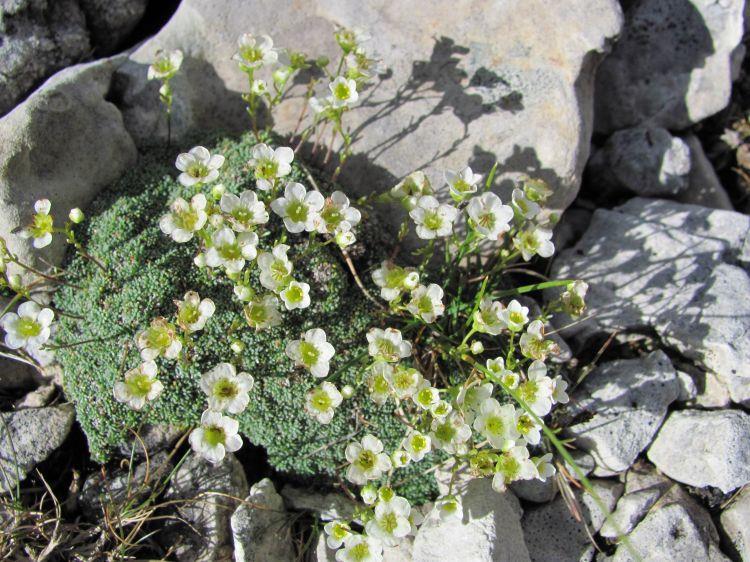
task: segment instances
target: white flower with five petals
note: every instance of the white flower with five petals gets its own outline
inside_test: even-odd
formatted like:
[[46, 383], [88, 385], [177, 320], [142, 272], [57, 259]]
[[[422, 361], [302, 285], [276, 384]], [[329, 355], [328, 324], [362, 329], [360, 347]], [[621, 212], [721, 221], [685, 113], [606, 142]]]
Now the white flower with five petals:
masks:
[[38, 349], [50, 338], [50, 326], [54, 318], [54, 312], [49, 308], [41, 308], [36, 302], [28, 301], [20, 305], [15, 312], [9, 312], [0, 317], [0, 324], [6, 333], [4, 340], [6, 346], [11, 349], [27, 348], [27, 350]]
[[198, 146], [193, 148], [187, 153], [183, 153], [179, 154], [176, 160], [176, 168], [182, 172], [178, 177], [178, 181], [185, 187], [190, 187], [201, 184], [206, 184], [215, 181], [219, 176], [219, 170], [223, 165], [226, 159], [221, 155], [211, 155], [206, 147]]
[[324, 204], [324, 198], [318, 191], [307, 192], [302, 184], [291, 182], [286, 185], [283, 196], [271, 202], [271, 209], [282, 218], [288, 231], [292, 233], [299, 233], [304, 231], [311, 232], [317, 229], [320, 219], [319, 213]]

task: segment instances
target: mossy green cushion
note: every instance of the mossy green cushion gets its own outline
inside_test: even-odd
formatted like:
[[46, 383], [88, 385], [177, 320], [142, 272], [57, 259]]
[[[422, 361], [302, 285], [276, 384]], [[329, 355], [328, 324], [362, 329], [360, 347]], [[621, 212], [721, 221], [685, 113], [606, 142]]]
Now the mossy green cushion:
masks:
[[[207, 402], [198, 385], [201, 374], [222, 361], [234, 361], [238, 369], [252, 373], [256, 382], [248, 409], [239, 417], [241, 431], [252, 443], [265, 447], [271, 466], [293, 476], [330, 478], [343, 473], [345, 444], [370, 432], [383, 439], [389, 452], [399, 445], [405, 429], [393, 415], [393, 403], [378, 408], [368, 397], [362, 368], [366, 360], [365, 332], [378, 323], [370, 304], [353, 282], [336, 251], [319, 248], [306, 253], [293, 274], [311, 285], [312, 304], [308, 309], [284, 313], [282, 326], [258, 334], [244, 323], [241, 307], [224, 275], [193, 266], [197, 242], [177, 244], [159, 230], [158, 221], [176, 195], [188, 196], [176, 180], [177, 172], [173, 165], [177, 150], [155, 149], [142, 157], [138, 167], [101, 195], [87, 211], [87, 221], [78, 229], [88, 251], [106, 263], [112, 279], [108, 279], [92, 262], [75, 255], [67, 263], [67, 283], [57, 293], [54, 304], [67, 315], [60, 318], [57, 343], [70, 346], [56, 352], [64, 370], [64, 390], [76, 407], [78, 419], [88, 438], [93, 458], [101, 462], [108, 458], [109, 452], [143, 422], [176, 424], [187, 427], [196, 424]], [[193, 336], [195, 345], [189, 365], [159, 359], [159, 376], [165, 391], [146, 412], [136, 412], [114, 400], [112, 388], [124, 371], [140, 362], [132, 337], [158, 315], [174, 318], [175, 301], [190, 289], [214, 300], [217, 310], [204, 329]], [[352, 383], [357, 389], [354, 397], [340, 405], [330, 425], [321, 425], [303, 412], [305, 393], [320, 380], [294, 367], [284, 352], [286, 342], [312, 327], [324, 328], [336, 350], [329, 378], [339, 386]], [[227, 157], [220, 180], [231, 193], [254, 188], [254, 179], [246, 164], [255, 140], [248, 136], [238, 141], [220, 138], [211, 149]], [[408, 481], [400, 490], [413, 500], [425, 500], [435, 491], [432, 477], [419, 476], [430, 464], [423, 462], [399, 471], [396, 479]], [[280, 221], [273, 215], [260, 245], [268, 248], [281, 233]], [[291, 235], [292, 257], [306, 251], [308, 235]], [[241, 356], [234, 357], [228, 345], [236, 337], [247, 346]], [[309, 183], [296, 165], [289, 179]], [[254, 285], [262, 291], [254, 272]]]

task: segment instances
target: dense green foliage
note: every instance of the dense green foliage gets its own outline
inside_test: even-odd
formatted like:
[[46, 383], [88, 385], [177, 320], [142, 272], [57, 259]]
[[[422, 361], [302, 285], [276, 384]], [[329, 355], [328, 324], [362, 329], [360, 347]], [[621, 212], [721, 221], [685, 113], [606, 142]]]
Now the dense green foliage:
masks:
[[[393, 403], [378, 408], [368, 397], [362, 366], [366, 361], [365, 331], [379, 322], [335, 251], [325, 248], [308, 251], [295, 269], [295, 278], [311, 284], [312, 305], [307, 310], [284, 313], [282, 326], [258, 334], [245, 324], [240, 306], [226, 277], [193, 266], [197, 242], [177, 244], [159, 230], [158, 221], [176, 195], [186, 195], [175, 178], [174, 157], [177, 151], [159, 149], [142, 158], [138, 168], [100, 196], [89, 209], [80, 233], [90, 253], [106, 263], [111, 279], [91, 262], [73, 255], [67, 265], [69, 286], [65, 286], [57, 293], [55, 305], [69, 316], [62, 316], [56, 342], [64, 347], [57, 352], [64, 369], [64, 387], [69, 398], [75, 403], [80, 423], [88, 438], [93, 458], [104, 461], [110, 450], [143, 422], [176, 424], [187, 427], [197, 423], [207, 402], [198, 385], [201, 374], [222, 361], [234, 362], [239, 370], [249, 371], [257, 380], [248, 409], [239, 416], [241, 431], [251, 442], [267, 449], [270, 464], [280, 471], [299, 477], [334, 477], [345, 462], [343, 451], [348, 442], [370, 432], [381, 438], [389, 451], [399, 444], [405, 429], [393, 415]], [[157, 316], [174, 317], [175, 301], [190, 289], [214, 300], [218, 309], [203, 331], [193, 335], [195, 344], [189, 363], [159, 360], [159, 377], [166, 389], [147, 411], [137, 413], [113, 399], [113, 384], [140, 361], [132, 336]], [[303, 411], [305, 393], [320, 381], [295, 368], [284, 352], [286, 342], [313, 326], [323, 328], [337, 351], [329, 378], [339, 386], [350, 383], [356, 387], [355, 397], [344, 402], [329, 425], [320, 425]], [[253, 174], [245, 167], [254, 141], [248, 137], [238, 142], [221, 138], [211, 150], [227, 156], [220, 180], [231, 193], [254, 188]], [[434, 491], [433, 477], [418, 476], [429, 464], [422, 463], [399, 471], [396, 476], [409, 482], [399, 491], [414, 500], [424, 500]], [[281, 232], [280, 221], [273, 215], [260, 246], [268, 248]], [[292, 235], [290, 258], [306, 251], [308, 235]], [[236, 337], [247, 345], [241, 356], [233, 356], [228, 343]], [[295, 166], [291, 179], [306, 183], [302, 172]]]

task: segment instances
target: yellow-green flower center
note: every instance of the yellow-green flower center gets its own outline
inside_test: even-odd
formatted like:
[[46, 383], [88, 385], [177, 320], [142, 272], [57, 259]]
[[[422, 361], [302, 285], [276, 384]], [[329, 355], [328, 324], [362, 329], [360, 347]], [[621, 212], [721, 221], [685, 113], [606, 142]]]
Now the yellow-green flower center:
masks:
[[41, 332], [42, 328], [40, 324], [34, 320], [30, 318], [26, 317], [20, 317], [16, 324], [16, 329], [19, 334], [24, 338], [37, 337]]
[[304, 223], [307, 219], [308, 215], [308, 206], [304, 202], [300, 201], [292, 201], [287, 207], [286, 211], [287, 215], [292, 221]]
[[214, 384], [213, 393], [215, 397], [223, 399], [234, 399], [239, 393], [239, 389], [236, 383], [227, 379], [221, 379]]
[[320, 353], [318, 349], [312, 344], [306, 341], [302, 341], [299, 348], [302, 361], [304, 365], [309, 366], [315, 365], [317, 363]]
[[314, 409], [323, 412], [327, 410], [332, 407], [332, 401], [329, 395], [323, 390], [319, 389], [312, 395], [311, 399], [311, 403]]
[[136, 373], [126, 379], [126, 385], [130, 394], [136, 397], [146, 397], [151, 390], [154, 381], [147, 375], [140, 373]]
[[204, 429], [204, 441], [211, 446], [214, 447], [220, 444], [224, 444], [226, 437], [225, 431], [221, 427], [217, 426], [210, 426], [205, 428]]
[[375, 465], [376, 461], [376, 455], [372, 451], [366, 450], [362, 450], [359, 455], [357, 459], [357, 464], [364, 470], [368, 470], [372, 469]]

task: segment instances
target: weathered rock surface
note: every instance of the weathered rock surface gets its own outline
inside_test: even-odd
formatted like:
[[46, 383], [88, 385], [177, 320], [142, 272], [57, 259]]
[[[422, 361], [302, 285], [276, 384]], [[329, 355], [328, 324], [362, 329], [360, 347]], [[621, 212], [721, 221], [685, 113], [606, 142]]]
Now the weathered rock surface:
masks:
[[625, 492], [618, 501], [610, 520], [605, 521], [600, 530], [600, 535], [605, 538], [616, 539], [621, 533], [627, 535], [643, 519], [654, 504], [669, 490], [678, 485], [660, 474], [650, 465], [644, 462], [639, 462], [627, 472], [625, 480]]
[[[527, 510], [522, 519], [523, 531], [531, 560], [538, 562], [572, 562], [593, 560], [595, 552], [584, 526], [573, 517], [564, 499], [560, 496], [550, 503]], [[594, 534], [602, 525], [606, 515], [598, 508], [590, 495], [574, 492], [586, 525]], [[622, 484], [605, 480], [592, 480], [594, 489], [608, 510], [613, 508], [623, 489]]]
[[298, 511], [307, 511], [315, 513], [322, 521], [329, 521], [338, 519], [349, 520], [353, 517], [357, 504], [342, 494], [338, 493], [320, 493], [297, 487], [291, 485], [287, 485], [281, 490], [281, 494], [289, 508]]
[[640, 452], [648, 447], [667, 413], [667, 407], [680, 396], [680, 385], [673, 367], [668, 357], [662, 351], [655, 351], [643, 359], [622, 360], [605, 363], [591, 372], [573, 398], [570, 410], [572, 415], [588, 413], [592, 416], [585, 421], [571, 426], [567, 429], [568, 434], [576, 438], [576, 445], [592, 455], [597, 465], [593, 474], [604, 476], [615, 474], [630, 467]]
[[726, 0], [719, 2], [704, 0], [635, 0], [627, 3], [624, 29], [612, 52], [601, 65], [596, 79], [595, 124], [597, 131], [608, 132], [647, 123], [672, 130], [683, 129], [723, 109], [729, 102], [734, 65], [742, 53], [743, 17], [744, 0]]
[[710, 515], [676, 485], [668, 491], [656, 504], [651, 507], [647, 515], [629, 535], [630, 551], [625, 543], [617, 548], [612, 562], [630, 562], [638, 559], [659, 561], [678, 560], [724, 562], [729, 560], [719, 550], [717, 530], [712, 521]]
[[672, 413], [662, 427], [648, 452], [648, 458], [664, 473], [674, 480], [696, 487], [714, 486], [727, 494], [750, 481], [750, 415], [736, 410], [710, 411], [685, 410]]
[[[166, 127], [156, 91], [159, 85], [145, 83], [146, 69], [158, 48], [181, 48], [187, 55], [184, 71], [174, 81], [175, 99], [173, 133], [180, 138], [189, 128], [208, 129], [221, 125], [248, 128], [248, 121], [239, 94], [247, 89], [247, 79], [231, 59], [237, 37], [244, 32], [269, 33], [277, 45], [339, 60], [332, 34], [336, 25], [365, 28], [373, 37], [370, 44], [391, 70], [374, 88], [362, 94], [359, 105], [347, 115], [347, 121], [357, 133], [352, 156], [341, 178], [354, 189], [367, 177], [366, 192], [384, 189], [415, 169], [423, 168], [440, 185], [444, 168], [457, 168], [469, 161], [479, 172], [487, 172], [496, 160], [500, 162], [498, 180], [526, 172], [550, 181], [556, 191], [553, 206], [564, 209], [575, 197], [588, 151], [591, 128], [592, 90], [595, 66], [621, 25], [621, 10], [615, 0], [588, 0], [556, 5], [541, 0], [461, 1], [436, 0], [413, 3], [376, 2], [354, 3], [337, 0], [319, 0], [303, 3], [286, 0], [271, 4], [257, 3], [251, 10], [243, 0], [185, 0], [159, 34], [140, 47], [120, 71], [122, 106], [128, 128], [140, 142], [166, 135]], [[284, 133], [296, 128], [304, 85], [300, 85], [277, 113], [277, 129]]]
[[242, 466], [233, 455], [228, 454], [221, 463], [214, 465], [191, 453], [173, 477], [165, 494], [165, 499], [177, 501], [176, 508], [177, 514], [190, 525], [177, 522], [169, 526], [160, 536], [170, 547], [174, 546], [176, 558], [181, 562], [209, 562], [232, 559], [233, 545], [230, 518], [240, 501], [248, 495], [248, 485]]
[[[58, 217], [58, 222], [64, 222], [70, 208], [86, 205], [98, 191], [115, 180], [135, 162], [137, 153], [134, 143], [125, 129], [119, 110], [106, 99], [113, 70], [122, 59], [114, 58], [68, 68], [55, 75], [38, 91], [0, 120], [0, 235], [7, 240], [9, 249], [28, 264], [40, 257], [59, 265], [64, 252], [64, 240], [59, 239], [42, 251], [31, 251], [30, 241], [24, 241], [10, 232], [29, 223], [33, 214], [33, 202], [46, 197], [52, 202], [52, 215]], [[15, 272], [21, 270], [8, 267]]]
[[108, 55], [132, 30], [141, 18], [146, 8], [147, 0], [120, 0], [113, 2], [102, 0], [13, 0], [0, 3], [0, 69], [0, 115], [6, 113], [35, 87], [58, 70], [85, 60], [94, 52]]
[[735, 210], [728, 195], [704, 151], [700, 141], [694, 134], [688, 134], [682, 139], [690, 149], [690, 173], [688, 179], [688, 187], [674, 198], [679, 202], [726, 210]]
[[23, 480], [36, 465], [44, 460], [63, 443], [69, 432], [74, 420], [74, 411], [71, 404], [35, 409], [28, 409], [12, 412], [0, 413], [3, 422], [0, 426], [0, 494], [12, 490], [18, 482]]
[[121, 444], [118, 449], [120, 454], [126, 457], [133, 455], [140, 457], [144, 457], [170, 448], [185, 431], [185, 429], [170, 425], [163, 425], [143, 424], [140, 428], [137, 438], [131, 434], [127, 442]]
[[[464, 515], [462, 520], [441, 521], [435, 512], [428, 513], [415, 538], [412, 553], [414, 562], [429, 562], [442, 559], [448, 552], [454, 562], [520, 562], [529, 559], [529, 553], [525, 544], [520, 522], [522, 512], [518, 501], [510, 491], [500, 495], [491, 488], [491, 479], [460, 479], [455, 488], [462, 500]], [[437, 475], [439, 486], [442, 479]]]
[[688, 186], [691, 167], [690, 149], [682, 139], [673, 136], [665, 129], [658, 127], [636, 127], [615, 132], [590, 159], [587, 170], [591, 177], [591, 181], [597, 190], [612, 191], [625, 189], [642, 196], [670, 196], [684, 191]]
[[144, 461], [136, 465], [131, 470], [121, 469], [104, 477], [100, 471], [92, 473], [86, 480], [79, 496], [79, 502], [84, 511], [93, 519], [101, 518], [102, 514], [102, 507], [107, 504], [116, 505], [121, 505], [125, 502], [145, 500], [155, 489], [163, 484], [164, 480], [172, 470], [173, 466], [166, 453], [162, 452], [150, 457], [148, 463]]
[[[750, 364], [750, 301], [736, 296], [750, 294], [750, 280], [746, 272], [750, 259], [750, 217], [737, 213], [665, 201], [636, 198], [613, 210], [597, 210], [586, 233], [574, 247], [562, 252], [553, 265], [552, 274], [558, 278], [582, 278], [591, 285], [586, 298], [590, 318], [561, 332], [565, 338], [574, 334], [583, 339], [600, 331], [653, 329], [663, 342], [718, 376], [729, 390], [732, 401], [750, 405], [750, 373], [739, 366]], [[557, 321], [561, 327], [570, 321], [560, 316]]]
[[239, 562], [263, 562], [267, 561], [282, 562], [295, 560], [290, 532], [290, 520], [285, 510], [283, 498], [277, 493], [271, 479], [265, 478], [251, 487], [249, 494], [231, 517], [231, 526], [234, 543], [234, 561]]
[[736, 555], [742, 560], [750, 560], [750, 488], [746, 488], [736, 496], [731, 503], [722, 513], [720, 517], [721, 530], [731, 544]]

